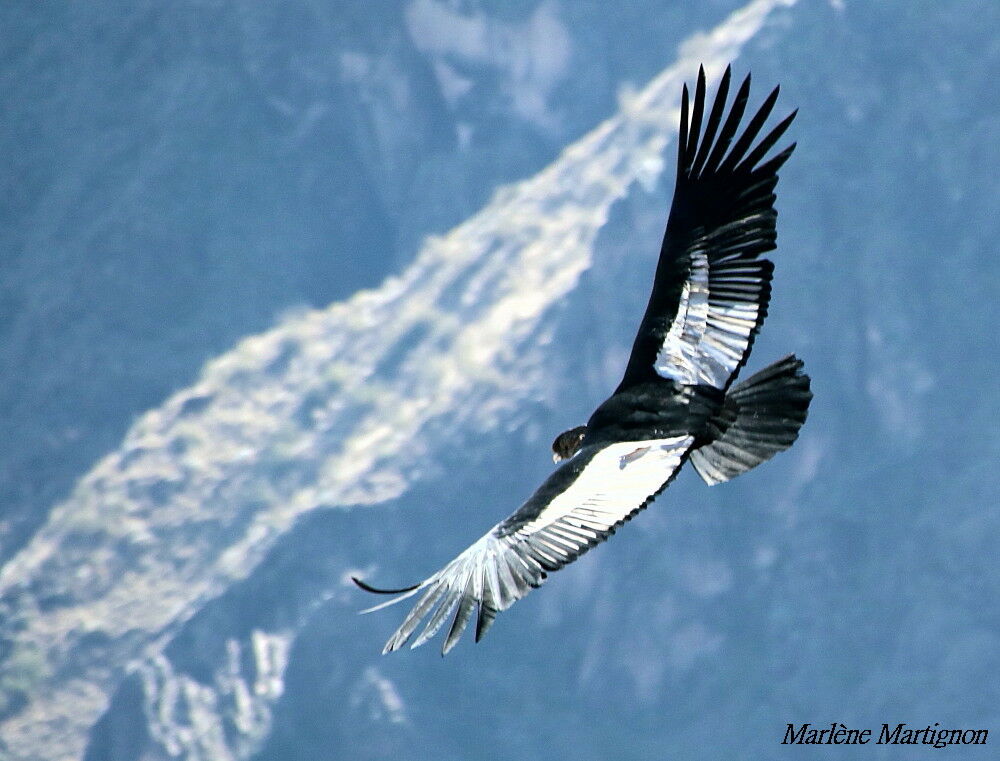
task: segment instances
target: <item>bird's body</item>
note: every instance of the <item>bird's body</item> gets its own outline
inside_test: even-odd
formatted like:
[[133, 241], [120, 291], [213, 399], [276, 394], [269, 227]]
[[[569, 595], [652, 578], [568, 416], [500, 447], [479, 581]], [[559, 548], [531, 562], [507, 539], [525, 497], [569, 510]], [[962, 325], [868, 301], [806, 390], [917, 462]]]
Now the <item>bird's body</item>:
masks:
[[795, 145], [760, 163], [795, 116], [788, 116], [754, 145], [779, 93], [775, 88], [737, 139], [736, 134], [750, 93], [748, 76], [723, 120], [731, 72], [727, 68], [702, 134], [706, 80], [700, 71], [692, 111], [685, 86], [682, 97], [677, 183], [650, 298], [621, 383], [583, 425], [563, 433], [552, 443], [556, 460], [565, 460], [519, 509], [435, 574], [414, 587], [382, 591], [355, 579], [367, 591], [399, 594], [371, 611], [424, 592], [386, 646], [386, 652], [400, 648], [427, 619], [414, 647], [432, 637], [455, 612], [442, 650], [447, 653], [477, 612], [476, 640], [484, 634], [499, 613], [542, 583], [546, 577], [610, 535], [664, 490], [689, 459], [707, 484], [722, 483], [790, 447], [805, 419], [811, 394], [799, 360], [790, 355], [734, 387], [767, 311], [773, 265], [758, 255], [775, 247], [774, 189], [779, 169]]

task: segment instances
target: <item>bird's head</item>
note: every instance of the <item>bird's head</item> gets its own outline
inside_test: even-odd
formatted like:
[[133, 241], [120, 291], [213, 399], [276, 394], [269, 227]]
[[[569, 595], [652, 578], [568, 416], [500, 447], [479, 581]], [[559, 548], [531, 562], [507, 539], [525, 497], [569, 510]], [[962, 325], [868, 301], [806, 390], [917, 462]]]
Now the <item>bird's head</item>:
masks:
[[577, 426], [558, 435], [552, 443], [553, 457], [553, 461], [557, 463], [572, 457], [580, 448], [587, 431], [587, 426]]

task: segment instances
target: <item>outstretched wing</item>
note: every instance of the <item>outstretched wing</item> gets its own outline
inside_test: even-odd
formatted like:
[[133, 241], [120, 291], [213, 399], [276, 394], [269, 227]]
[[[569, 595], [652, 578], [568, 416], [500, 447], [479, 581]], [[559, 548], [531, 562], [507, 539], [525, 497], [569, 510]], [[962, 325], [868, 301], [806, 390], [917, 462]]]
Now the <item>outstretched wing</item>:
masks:
[[775, 103], [779, 89], [775, 88], [733, 143], [748, 101], [750, 77], [745, 78], [723, 122], [731, 74], [727, 67], [702, 134], [701, 129], [705, 108], [705, 74], [700, 69], [691, 114], [687, 89], [683, 89], [678, 148], [678, 166], [675, 192], [649, 301], [619, 390], [659, 375], [685, 385], [706, 384], [726, 390], [746, 360], [756, 334], [766, 316], [773, 264], [757, 256], [776, 247], [774, 199], [778, 171], [794, 149], [794, 143], [767, 161], [760, 162], [786, 130], [797, 112], [792, 112], [752, 147]]
[[[589, 446], [558, 468], [520, 509], [499, 524], [434, 575], [414, 587], [394, 591], [402, 594], [365, 612], [377, 610], [423, 592], [417, 603], [388, 641], [383, 652], [395, 651], [407, 642], [426, 617], [427, 623], [411, 647], [418, 647], [436, 634], [454, 611], [455, 615], [441, 651], [445, 654], [453, 647], [477, 610], [476, 642], [483, 636], [498, 614], [544, 582], [548, 572], [558, 570], [613, 534], [617, 527], [638, 513], [668, 484], [683, 463], [694, 438], [688, 435], [662, 439], [613, 443], [607, 446]], [[381, 591], [355, 579], [367, 591]]]

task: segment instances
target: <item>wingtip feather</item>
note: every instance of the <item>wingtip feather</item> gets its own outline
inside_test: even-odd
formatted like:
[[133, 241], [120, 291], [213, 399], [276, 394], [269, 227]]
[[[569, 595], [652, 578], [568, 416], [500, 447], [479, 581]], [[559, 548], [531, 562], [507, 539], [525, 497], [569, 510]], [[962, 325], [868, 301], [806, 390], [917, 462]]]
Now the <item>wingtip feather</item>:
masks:
[[475, 602], [473, 598], [466, 593], [462, 595], [451, 627], [442, 646], [442, 655], [446, 655], [457, 643], [467, 626], [472, 615], [472, 611], [475, 606]]
[[704, 110], [706, 91], [706, 82], [704, 68], [700, 66], [696, 85], [694, 99], [690, 121], [688, 138], [685, 150], [685, 162], [683, 166], [683, 173], [690, 174], [692, 167], [692, 161], [695, 156], [701, 131], [701, 126]]
[[683, 174], [683, 168], [685, 165], [685, 154], [688, 138], [688, 127], [689, 93], [685, 82], [682, 89], [680, 116], [680, 123], [678, 133], [678, 144], [677, 169], [678, 180]]
[[750, 75], [748, 74], [738, 89], [714, 147], [710, 153], [703, 169], [703, 174], [710, 175], [717, 170], [732, 140], [736, 133], [743, 116], [749, 96], [750, 86]]
[[352, 575], [350, 578], [358, 587], [367, 592], [377, 594], [400, 594], [416, 590], [421, 584], [417, 584], [397, 589], [390, 589], [378, 588], [368, 584], [359, 578]]

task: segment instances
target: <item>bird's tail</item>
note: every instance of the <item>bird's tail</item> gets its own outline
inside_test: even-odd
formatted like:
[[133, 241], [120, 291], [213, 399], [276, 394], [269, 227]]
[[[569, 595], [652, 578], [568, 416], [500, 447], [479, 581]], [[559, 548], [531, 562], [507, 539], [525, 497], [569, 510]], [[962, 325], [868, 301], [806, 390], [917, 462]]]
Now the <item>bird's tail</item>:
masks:
[[727, 391], [723, 408], [708, 422], [713, 440], [694, 451], [689, 458], [700, 476], [709, 485], [723, 482], [751, 469], [791, 446], [807, 416], [809, 404], [812, 398], [809, 376], [802, 372], [803, 361], [790, 354]]

